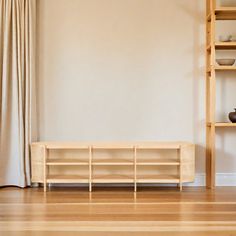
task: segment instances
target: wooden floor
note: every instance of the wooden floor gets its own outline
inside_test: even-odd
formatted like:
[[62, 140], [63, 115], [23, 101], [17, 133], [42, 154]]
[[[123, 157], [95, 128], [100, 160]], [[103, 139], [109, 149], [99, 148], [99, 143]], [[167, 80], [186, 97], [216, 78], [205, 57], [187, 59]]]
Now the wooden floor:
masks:
[[173, 236], [178, 235], [236, 235], [236, 187], [221, 187], [214, 190], [207, 190], [204, 188], [185, 187], [183, 192], [179, 192], [177, 188], [140, 188], [136, 194], [129, 188], [95, 188], [94, 192], [88, 193], [87, 189], [79, 188], [52, 188], [49, 192], [44, 193], [42, 188], [34, 188], [22, 189], [10, 187], [0, 189], [0, 236], [17, 235], [33, 235], [38, 236], [57, 235], [58, 236], [65, 235], [69, 236], [74, 235], [100, 235], [130, 236], [149, 235], [169, 235]]

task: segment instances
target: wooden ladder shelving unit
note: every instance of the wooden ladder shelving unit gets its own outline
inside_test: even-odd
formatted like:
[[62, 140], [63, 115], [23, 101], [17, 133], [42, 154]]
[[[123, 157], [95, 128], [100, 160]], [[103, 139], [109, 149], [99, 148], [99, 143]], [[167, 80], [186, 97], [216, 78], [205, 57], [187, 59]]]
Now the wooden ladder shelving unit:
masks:
[[219, 20], [236, 20], [236, 7], [216, 7], [216, 0], [206, 0], [206, 184], [208, 188], [215, 188], [215, 155], [216, 157], [215, 148], [215, 140], [216, 128], [232, 127], [236, 127], [236, 124], [230, 123], [220, 122], [216, 122], [215, 116], [216, 104], [216, 75], [218, 71], [236, 71], [236, 66], [216, 66], [216, 50], [236, 50], [236, 42], [215, 42], [216, 28], [216, 22]]

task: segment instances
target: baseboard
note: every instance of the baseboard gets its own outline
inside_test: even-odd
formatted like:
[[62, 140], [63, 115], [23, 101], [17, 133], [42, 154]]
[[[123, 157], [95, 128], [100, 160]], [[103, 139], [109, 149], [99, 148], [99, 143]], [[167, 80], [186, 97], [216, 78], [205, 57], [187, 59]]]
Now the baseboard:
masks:
[[[236, 186], [236, 173], [217, 173], [216, 176], [216, 186]], [[195, 182], [193, 183], [185, 184], [185, 186], [205, 186], [205, 180], [206, 175], [203, 173], [198, 173], [197, 175], [196, 173]]]

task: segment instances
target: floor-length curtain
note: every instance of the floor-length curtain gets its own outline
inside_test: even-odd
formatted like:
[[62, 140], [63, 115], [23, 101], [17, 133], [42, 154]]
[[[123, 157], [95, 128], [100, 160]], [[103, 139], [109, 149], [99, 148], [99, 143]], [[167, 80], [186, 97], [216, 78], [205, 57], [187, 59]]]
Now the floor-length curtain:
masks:
[[13, 185], [24, 187], [30, 184], [30, 162], [29, 145], [32, 139], [32, 124], [35, 108], [34, 104], [35, 100], [34, 82], [35, 78], [35, 30], [36, 0], [0, 0], [0, 186]]

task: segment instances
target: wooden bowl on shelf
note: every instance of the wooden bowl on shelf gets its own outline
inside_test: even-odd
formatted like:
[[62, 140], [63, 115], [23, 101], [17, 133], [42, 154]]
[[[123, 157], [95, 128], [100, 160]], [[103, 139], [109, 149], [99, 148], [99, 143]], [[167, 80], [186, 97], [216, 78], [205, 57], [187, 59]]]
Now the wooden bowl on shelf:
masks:
[[235, 63], [236, 59], [216, 59], [216, 62], [221, 66], [233, 66]]

